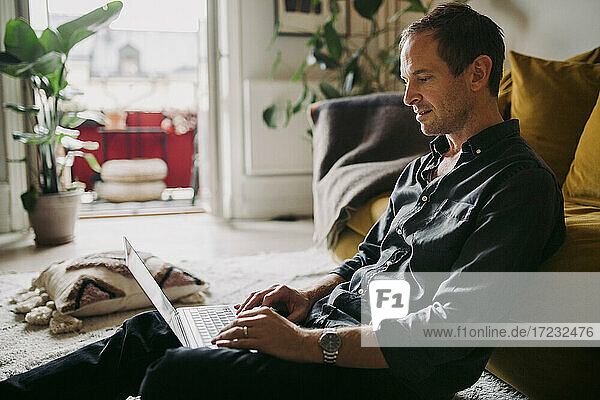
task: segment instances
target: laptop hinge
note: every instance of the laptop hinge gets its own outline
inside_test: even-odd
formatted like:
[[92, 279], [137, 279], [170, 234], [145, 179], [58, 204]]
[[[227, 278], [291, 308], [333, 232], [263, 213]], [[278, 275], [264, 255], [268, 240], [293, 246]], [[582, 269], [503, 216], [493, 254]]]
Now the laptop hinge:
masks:
[[191, 347], [191, 343], [185, 329], [184, 328], [181, 320], [181, 316], [179, 312], [176, 312], [175, 314], [177, 325], [184, 339], [185, 343], [183, 343], [184, 346]]

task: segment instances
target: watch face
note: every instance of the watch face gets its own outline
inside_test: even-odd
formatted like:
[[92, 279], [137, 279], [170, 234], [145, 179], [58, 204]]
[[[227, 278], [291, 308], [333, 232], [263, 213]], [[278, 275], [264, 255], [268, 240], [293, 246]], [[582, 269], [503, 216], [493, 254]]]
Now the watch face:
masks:
[[338, 350], [341, 344], [341, 339], [336, 333], [328, 332], [321, 336], [320, 340], [320, 344], [322, 348], [326, 351], [330, 352], [334, 352]]

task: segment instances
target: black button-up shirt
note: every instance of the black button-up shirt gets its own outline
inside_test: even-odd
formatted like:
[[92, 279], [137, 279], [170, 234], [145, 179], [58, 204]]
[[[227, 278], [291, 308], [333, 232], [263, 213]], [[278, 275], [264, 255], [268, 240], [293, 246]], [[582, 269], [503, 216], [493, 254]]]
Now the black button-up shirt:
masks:
[[[470, 272], [535, 271], [541, 262], [555, 252], [564, 239], [565, 230], [561, 190], [552, 172], [520, 136], [518, 120], [510, 120], [488, 128], [468, 139], [462, 146], [458, 162], [448, 174], [432, 178], [449, 146], [446, 136], [438, 136], [431, 143], [431, 152], [411, 162], [401, 174], [391, 195], [387, 209], [359, 246], [358, 253], [333, 271], [347, 280], [314, 305], [307, 321], [307, 326], [326, 327], [361, 324], [361, 281], [382, 272], [395, 272], [401, 274], [408, 272]], [[382, 352], [393, 374], [427, 398], [449, 398], [455, 392], [474, 383], [482, 372], [491, 353], [489, 348], [445, 348], [381, 347]], [[422, 328], [433, 322], [460, 320], [461, 316], [485, 313], [491, 322], [502, 315], [491, 315], [495, 310], [482, 310], [473, 300], [480, 296], [501, 295], [503, 282], [499, 281], [474, 283], [459, 273], [453, 273], [447, 280], [423, 289], [418, 301], [411, 301], [408, 317], [385, 323], [388, 329], [397, 329], [399, 333]]]

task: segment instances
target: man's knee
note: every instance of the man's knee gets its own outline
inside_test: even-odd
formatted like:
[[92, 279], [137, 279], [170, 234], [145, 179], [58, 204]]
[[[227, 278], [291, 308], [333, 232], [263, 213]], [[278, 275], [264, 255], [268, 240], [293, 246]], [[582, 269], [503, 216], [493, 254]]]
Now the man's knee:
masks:
[[122, 326], [126, 329], [151, 329], [162, 328], [167, 327], [167, 324], [157, 311], [146, 311], [148, 312], [143, 312], [125, 320]]

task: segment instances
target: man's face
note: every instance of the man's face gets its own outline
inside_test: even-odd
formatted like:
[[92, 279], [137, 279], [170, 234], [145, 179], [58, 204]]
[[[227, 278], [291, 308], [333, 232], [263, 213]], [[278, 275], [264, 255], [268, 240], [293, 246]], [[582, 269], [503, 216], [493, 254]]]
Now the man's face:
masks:
[[464, 128], [473, 109], [473, 93], [469, 90], [464, 73], [455, 78], [446, 63], [439, 56], [437, 50], [437, 42], [430, 33], [420, 33], [410, 37], [403, 46], [400, 57], [401, 67], [401, 76], [406, 84], [404, 99], [405, 104], [411, 106], [417, 115], [416, 119], [420, 122], [422, 132], [428, 136], [434, 136], [457, 133]]

